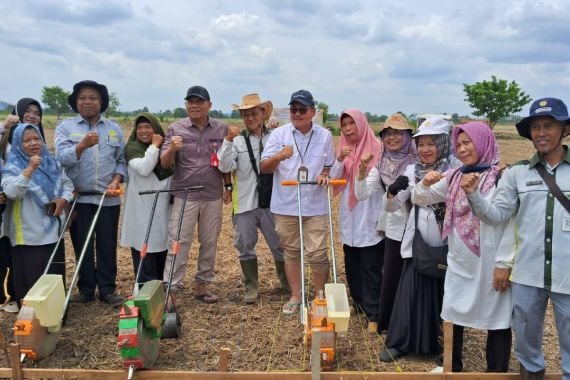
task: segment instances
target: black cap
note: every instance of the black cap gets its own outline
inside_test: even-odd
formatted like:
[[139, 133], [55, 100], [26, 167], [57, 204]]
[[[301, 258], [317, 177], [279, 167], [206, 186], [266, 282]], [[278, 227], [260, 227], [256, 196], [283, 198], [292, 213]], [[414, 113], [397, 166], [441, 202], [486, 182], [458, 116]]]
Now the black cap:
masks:
[[312, 107], [315, 105], [313, 96], [312, 95], [309, 91], [305, 90], [298, 90], [291, 95], [291, 98], [289, 104], [290, 105], [295, 102], [298, 102], [306, 106]]
[[191, 96], [197, 97], [206, 101], [210, 101], [210, 96], [206, 88], [205, 88], [201, 86], [192, 86], [187, 90], [187, 94], [184, 100], [188, 100]]
[[101, 108], [100, 113], [104, 113], [108, 107], [109, 103], [109, 96], [108, 91], [106, 86], [91, 80], [85, 80], [77, 83], [73, 86], [73, 92], [68, 97], [68, 103], [74, 112], [78, 113], [77, 106], [77, 96], [80, 90], [85, 87], [91, 87], [98, 91], [101, 97]]

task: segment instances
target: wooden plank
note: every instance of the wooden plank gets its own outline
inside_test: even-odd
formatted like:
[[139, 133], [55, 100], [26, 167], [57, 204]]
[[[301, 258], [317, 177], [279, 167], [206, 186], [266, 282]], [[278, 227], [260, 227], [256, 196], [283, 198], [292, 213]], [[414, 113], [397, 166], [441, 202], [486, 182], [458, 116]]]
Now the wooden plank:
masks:
[[453, 344], [453, 323], [449, 321], [443, 321], [443, 337], [444, 341], [443, 364], [443, 373], [452, 373], [452, 366]]
[[[350, 372], [321, 372], [321, 380], [397, 380], [435, 380], [518, 380], [521, 376], [517, 373], [484, 373], [474, 372], [452, 373], [408, 372], [401, 373], [393, 372], [362, 372], [352, 371]], [[203, 379], [208, 380], [273, 380], [311, 380], [311, 372], [229, 372], [225, 373], [217, 372], [162, 371], [152, 371], [142, 370], [135, 373], [136, 380], [180, 380], [184, 379], [193, 380]], [[43, 379], [120, 380], [126, 380], [127, 371], [120, 370], [65, 369], [22, 369], [23, 379]], [[12, 368], [0, 368], [0, 378], [12, 378]], [[545, 374], [545, 380], [562, 380], [562, 374]]]
[[218, 372], [228, 372], [229, 364], [228, 365], [229, 360], [230, 350], [229, 348], [222, 347], [220, 350], [220, 357], [218, 367]]
[[311, 380], [321, 380], [321, 365], [320, 354], [321, 340], [321, 336], [319, 331], [313, 331], [311, 338], [312, 345], [311, 343]]
[[10, 346], [10, 355], [9, 357], [12, 369], [11, 370], [11, 377], [16, 380], [20, 380], [23, 379], [22, 373], [22, 369], [20, 359], [20, 343], [11, 343]]

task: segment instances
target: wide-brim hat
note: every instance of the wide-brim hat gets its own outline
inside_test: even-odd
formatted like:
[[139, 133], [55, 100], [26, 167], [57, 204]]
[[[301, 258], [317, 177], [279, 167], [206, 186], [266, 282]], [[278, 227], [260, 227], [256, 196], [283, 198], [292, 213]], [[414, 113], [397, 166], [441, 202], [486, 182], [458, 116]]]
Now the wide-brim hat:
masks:
[[433, 117], [435, 118], [428, 118], [423, 122], [422, 122], [417, 131], [413, 136], [415, 138], [421, 136], [430, 135], [449, 134], [452, 128], [452, 124], [448, 121], [441, 118]]
[[530, 132], [530, 121], [534, 118], [542, 116], [549, 116], [566, 125], [570, 120], [567, 107], [562, 100], [555, 98], [542, 98], [533, 102], [529, 111], [529, 115], [516, 124], [517, 132], [523, 137], [532, 140]]
[[243, 96], [242, 100], [240, 105], [236, 104], [232, 104], [233, 109], [240, 111], [250, 109], [257, 107], [264, 109], [263, 120], [266, 121], [271, 117], [273, 109], [273, 105], [271, 101], [261, 101], [259, 94], [253, 93], [255, 94], [248, 94]]
[[398, 130], [409, 130], [411, 134], [413, 131], [413, 126], [409, 124], [408, 120], [403, 114], [397, 113], [390, 116], [384, 123], [380, 128], [379, 134], [380, 136], [385, 129], [390, 128]]
[[79, 113], [77, 109], [77, 97], [81, 89], [85, 87], [91, 87], [95, 89], [99, 93], [101, 97], [101, 108], [100, 113], [104, 113], [108, 107], [109, 103], [109, 95], [107, 87], [104, 85], [91, 80], [86, 80], [76, 83], [73, 87], [73, 91], [68, 97], [68, 103], [74, 112]]

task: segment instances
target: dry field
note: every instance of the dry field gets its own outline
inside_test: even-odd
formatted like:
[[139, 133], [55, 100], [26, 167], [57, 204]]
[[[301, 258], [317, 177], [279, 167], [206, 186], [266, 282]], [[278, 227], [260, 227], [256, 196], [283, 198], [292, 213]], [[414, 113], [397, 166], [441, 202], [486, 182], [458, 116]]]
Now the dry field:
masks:
[[[241, 305], [242, 290], [241, 275], [236, 252], [232, 244], [233, 236], [230, 206], [225, 206], [223, 227], [219, 241], [216, 267], [217, 279], [212, 291], [220, 296], [220, 301], [211, 305], [205, 305], [194, 299], [191, 287], [192, 277], [196, 269], [197, 243], [192, 247], [188, 268], [187, 287], [177, 298], [183, 324], [183, 334], [178, 340], [165, 340], [160, 343], [160, 355], [155, 368], [165, 370], [216, 371], [220, 348], [226, 347], [231, 350], [230, 371], [276, 371], [309, 370], [308, 354], [302, 344], [303, 330], [298, 317], [285, 317], [280, 311], [285, 298], [276, 291], [278, 284], [270, 253], [261, 237], [258, 249], [260, 268], [260, 299], [256, 305]], [[51, 356], [36, 363], [26, 363], [29, 367], [58, 368], [121, 369], [122, 363], [116, 344], [118, 311], [98, 301], [85, 305], [70, 304], [67, 321], [56, 349]], [[358, 315], [351, 317], [348, 336], [338, 340], [339, 358], [336, 369], [346, 371], [395, 371], [399, 365], [402, 371], [430, 371], [435, 365], [435, 357], [404, 356], [395, 363], [379, 362], [378, 354], [383, 348], [384, 335], [367, 333], [365, 317]], [[532, 152], [532, 144], [517, 137], [513, 126], [498, 126], [497, 130], [502, 154], [502, 162], [510, 163], [529, 156]], [[479, 331], [466, 329], [464, 361], [466, 371], [485, 371], [485, 334]], [[119, 248], [118, 292], [126, 297], [132, 292], [133, 274], [129, 249]], [[549, 371], [560, 372], [558, 343], [552, 317], [549, 313], [545, 335], [545, 348]], [[0, 325], [3, 333], [10, 341], [15, 315], [2, 313]], [[340, 281], [344, 281], [343, 253], [339, 241], [334, 241]], [[68, 240], [66, 247], [68, 258], [72, 257], [72, 249]], [[518, 364], [511, 358], [511, 371], [518, 371]], [[0, 357], [0, 367], [7, 367], [6, 358]], [[52, 141], [53, 130], [48, 130], [48, 141]], [[130, 128], [126, 127], [125, 133], [130, 135]], [[72, 271], [73, 265], [69, 264], [68, 273]]]

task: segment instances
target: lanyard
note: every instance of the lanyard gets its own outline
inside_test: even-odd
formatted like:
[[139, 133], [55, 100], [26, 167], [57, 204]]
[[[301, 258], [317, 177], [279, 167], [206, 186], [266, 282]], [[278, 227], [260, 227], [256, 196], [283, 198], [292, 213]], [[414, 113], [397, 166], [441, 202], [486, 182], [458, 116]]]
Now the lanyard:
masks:
[[305, 150], [303, 154], [301, 154], [301, 152], [297, 143], [294, 133], [294, 131], [292, 132], [295, 145], [301, 159], [301, 163], [304, 164], [304, 158], [307, 152], [310, 145], [314, 130], [311, 130], [311, 133], [307, 144]]

